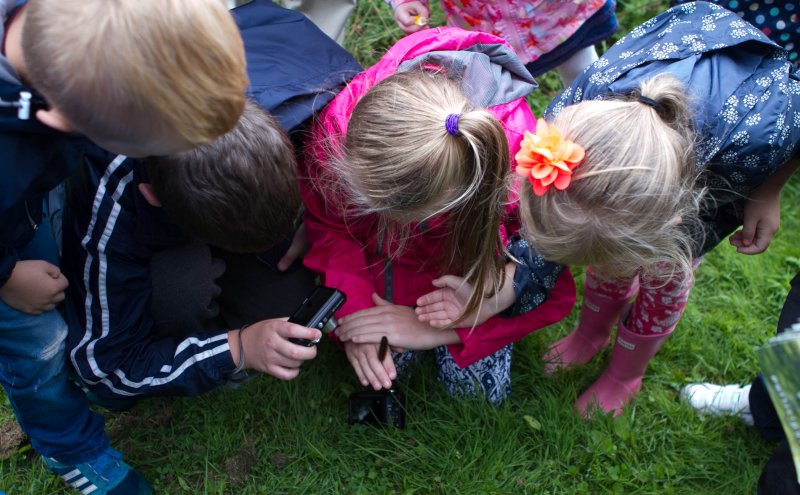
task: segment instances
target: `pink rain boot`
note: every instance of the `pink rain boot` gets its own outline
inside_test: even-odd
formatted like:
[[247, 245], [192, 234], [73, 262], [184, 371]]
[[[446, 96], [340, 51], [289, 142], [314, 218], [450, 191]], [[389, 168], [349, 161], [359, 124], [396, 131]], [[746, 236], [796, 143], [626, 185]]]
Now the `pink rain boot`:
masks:
[[663, 333], [642, 335], [629, 331], [620, 319], [618, 326], [618, 333], [609, 364], [599, 378], [582, 394], [578, 398], [575, 405], [576, 409], [586, 418], [591, 406], [597, 406], [607, 413], [612, 413], [615, 417], [622, 412], [622, 408], [631, 401], [641, 387], [642, 378], [649, 363], [672, 332], [673, 326]]
[[[552, 373], [560, 369], [570, 369], [577, 365], [584, 364], [590, 361], [598, 351], [609, 345], [611, 332], [623, 309], [636, 294], [639, 287], [636, 277], [624, 297], [617, 299], [613, 299], [601, 294], [589, 287], [588, 283], [584, 282], [584, 297], [578, 324], [568, 335], [552, 344], [544, 356], [545, 368], [545, 373]], [[592, 276], [587, 273], [587, 277]]]

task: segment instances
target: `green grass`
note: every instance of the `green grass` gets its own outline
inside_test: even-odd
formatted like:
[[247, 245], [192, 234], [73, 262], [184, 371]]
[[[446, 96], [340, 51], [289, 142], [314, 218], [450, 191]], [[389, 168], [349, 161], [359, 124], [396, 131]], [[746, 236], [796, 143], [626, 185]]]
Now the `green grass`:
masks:
[[[677, 391], [688, 381], [749, 382], [758, 370], [753, 349], [772, 335], [790, 278], [800, 269], [800, 249], [796, 243], [800, 217], [794, 206], [800, 201], [800, 181], [794, 180], [785, 191], [783, 226], [769, 250], [761, 256], [740, 256], [725, 244], [707, 256], [699, 270], [696, 285], [683, 321], [649, 368], [642, 391], [623, 415], [615, 420], [602, 416], [589, 423], [574, 416], [571, 408], [575, 397], [599, 375], [608, 357], [607, 350], [589, 364], [573, 371], [545, 377], [540, 359], [547, 345], [573, 327], [576, 311], [566, 321], [525, 338], [516, 346], [512, 371], [514, 392], [510, 400], [501, 408], [450, 398], [435, 380], [433, 363], [423, 362], [405, 388], [409, 398], [408, 427], [402, 431], [345, 425], [347, 394], [360, 388], [344, 356], [325, 343], [317, 360], [306, 365], [299, 379], [286, 383], [263, 376], [237, 390], [223, 389], [196, 398], [150, 399], [126, 413], [104, 413], [113, 444], [152, 481], [158, 493], [247, 494], [298, 493], [382, 494], [387, 493], [674, 494], [752, 494], [762, 466], [774, 446], [762, 441], [756, 432], [732, 418], [701, 418], [676, 400]], [[383, 2], [360, 0], [347, 45], [364, 64], [372, 63], [399, 35]], [[0, 462], [0, 489], [11, 495], [69, 493], [28, 447]], [[626, 30], [658, 11], [666, 2], [621, 2], [617, 10]], [[537, 115], [561, 86], [557, 77], [550, 73], [541, 80], [543, 91], [531, 101]], [[0, 396], [0, 424], [14, 416], [4, 396]]]

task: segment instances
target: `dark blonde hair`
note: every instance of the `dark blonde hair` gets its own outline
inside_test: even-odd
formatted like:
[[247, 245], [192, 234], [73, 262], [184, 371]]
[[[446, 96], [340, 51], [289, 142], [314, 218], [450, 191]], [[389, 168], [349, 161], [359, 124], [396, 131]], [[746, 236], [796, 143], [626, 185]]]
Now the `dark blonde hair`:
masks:
[[526, 236], [545, 258], [559, 263], [610, 267], [615, 271], [631, 271], [641, 267], [661, 270], [665, 267], [690, 273], [696, 238], [702, 237], [698, 216], [703, 189], [695, 189], [696, 178], [694, 145], [695, 137], [686, 90], [673, 76], [661, 75], [644, 82], [638, 92], [610, 99], [587, 101], [564, 108], [551, 123], [568, 139], [582, 145], [586, 152], [584, 160], [575, 168], [573, 182], [563, 191], [552, 189], [537, 197], [525, 183], [521, 197], [521, 213]]
[[[499, 288], [504, 280], [503, 246], [498, 232], [504, 210], [510, 166], [508, 143], [501, 123], [486, 110], [473, 107], [457, 85], [441, 74], [428, 71], [412, 71], [391, 76], [375, 86], [360, 101], [350, 117], [343, 155], [337, 171], [344, 179], [352, 200], [364, 213], [376, 213], [398, 228], [447, 212], [450, 234], [442, 261], [444, 270], [460, 272], [474, 288], [464, 313], [470, 313], [481, 305], [487, 287]], [[450, 114], [458, 114], [457, 135], [449, 134], [444, 123]]]
[[267, 249], [281, 239], [291, 228], [301, 204], [295, 173], [296, 164], [291, 143], [276, 119], [256, 104], [248, 101], [245, 110], [236, 127], [210, 143], [188, 151], [168, 156], [146, 158], [146, 165], [149, 178], [168, 216], [189, 234], [202, 240], [234, 252], [255, 252]]
[[106, 141], [154, 145], [167, 139], [179, 139], [192, 144], [206, 143], [231, 129], [236, 123], [243, 109], [247, 84], [243, 44], [235, 22], [220, 0], [30, 0], [26, 7], [22, 38], [22, 45], [27, 75], [31, 83], [76, 129], [91, 138]]

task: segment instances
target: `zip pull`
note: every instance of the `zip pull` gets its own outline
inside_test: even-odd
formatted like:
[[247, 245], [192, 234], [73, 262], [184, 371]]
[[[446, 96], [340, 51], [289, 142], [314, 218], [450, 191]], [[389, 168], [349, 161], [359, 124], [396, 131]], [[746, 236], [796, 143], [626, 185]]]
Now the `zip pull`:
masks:
[[18, 119], [23, 120], [29, 120], [31, 107], [32, 94], [27, 91], [20, 91], [20, 98], [18, 101], [19, 106], [18, 111]]
[[17, 114], [18, 119], [23, 120], [29, 120], [31, 111], [32, 99], [32, 93], [25, 91], [21, 91], [19, 94], [19, 100], [15, 101], [8, 101], [0, 99], [0, 107], [6, 107], [4, 108], [15, 107], [18, 109]]

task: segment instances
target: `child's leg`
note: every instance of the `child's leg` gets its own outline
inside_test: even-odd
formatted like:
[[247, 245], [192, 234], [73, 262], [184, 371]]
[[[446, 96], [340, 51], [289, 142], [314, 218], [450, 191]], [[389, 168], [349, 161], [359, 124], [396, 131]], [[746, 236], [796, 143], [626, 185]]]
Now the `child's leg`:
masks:
[[396, 371], [398, 380], [409, 380], [411, 373], [411, 367], [420, 361], [426, 351], [406, 350], [403, 352], [392, 352], [392, 357]]
[[[104, 418], [90, 410], [86, 396], [69, 380], [65, 340], [68, 332], [66, 324], [60, 314], [54, 310], [34, 316], [23, 313], [0, 301], [0, 380], [22, 429], [28, 435], [35, 450], [41, 455], [48, 468], [79, 492], [100, 495], [111, 493], [146, 495], [152, 494], [152, 489], [145, 479], [122, 460], [122, 455], [110, 447], [104, 428]], [[34, 237], [28, 245], [18, 251], [21, 259], [42, 260], [58, 265], [57, 248], [45, 206], [45, 214]]]
[[453, 359], [446, 346], [436, 347], [435, 352], [438, 369], [437, 379], [443, 382], [450, 394], [465, 397], [477, 397], [482, 395], [491, 405], [500, 405], [510, 394], [511, 390], [510, 369], [513, 344], [509, 344], [493, 354], [482, 359], [465, 368], [459, 368]]
[[[770, 397], [762, 377], [760, 374], [753, 382], [749, 395], [749, 403], [755, 425], [763, 437], [768, 440], [780, 440], [786, 437], [779, 417]], [[787, 295], [779, 317], [777, 333], [782, 333], [800, 320], [800, 272], [791, 280], [791, 288]]]
[[[33, 447], [42, 455], [72, 464], [94, 459], [108, 447], [108, 440], [103, 430], [104, 422], [102, 417], [90, 411], [86, 397], [69, 380], [66, 365], [65, 342], [67, 326], [60, 314], [54, 310], [35, 316], [23, 313], [0, 301], [0, 379], [23, 430], [30, 437]], [[18, 252], [23, 259], [40, 259], [58, 265], [58, 256], [49, 221], [46, 216], [40, 223], [37, 233], [28, 245]]]
[[[606, 412], [621, 413], [621, 408], [631, 400], [641, 387], [642, 378], [649, 363], [676, 326], [683, 312], [693, 280], [693, 273], [675, 275], [669, 280], [643, 280], [639, 295], [633, 304], [631, 312], [619, 321], [617, 336], [609, 364], [601, 376], [577, 399], [576, 406], [584, 416], [591, 405], [595, 404]], [[700, 260], [695, 261], [695, 268]]]
[[569, 86], [579, 74], [583, 72], [589, 65], [599, 59], [594, 45], [590, 45], [583, 48], [574, 53], [570, 58], [557, 67], [561, 79], [565, 87]]
[[546, 373], [551, 373], [560, 368], [567, 369], [590, 361], [599, 350], [606, 347], [610, 341], [610, 334], [624, 307], [638, 291], [638, 279], [636, 275], [613, 277], [597, 273], [591, 267], [587, 267], [584, 280], [584, 297], [578, 324], [570, 334], [551, 345], [544, 357]]
[[108, 447], [108, 440], [103, 430], [104, 424], [102, 417], [90, 411], [87, 400], [81, 391], [69, 381], [66, 367], [65, 342], [68, 327], [56, 310], [36, 316], [25, 315], [0, 301], [0, 379], [23, 431], [28, 435], [35, 450], [44, 456], [55, 458], [64, 463], [74, 464], [95, 459]]

